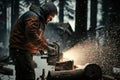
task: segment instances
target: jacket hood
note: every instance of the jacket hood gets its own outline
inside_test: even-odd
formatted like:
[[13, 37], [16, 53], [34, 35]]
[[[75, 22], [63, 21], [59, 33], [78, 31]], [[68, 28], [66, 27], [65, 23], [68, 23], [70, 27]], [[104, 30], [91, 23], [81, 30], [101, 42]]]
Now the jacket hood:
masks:
[[32, 11], [36, 13], [38, 15], [45, 21], [44, 13], [42, 9], [42, 8], [32, 4], [29, 9], [31, 10], [29, 11]]

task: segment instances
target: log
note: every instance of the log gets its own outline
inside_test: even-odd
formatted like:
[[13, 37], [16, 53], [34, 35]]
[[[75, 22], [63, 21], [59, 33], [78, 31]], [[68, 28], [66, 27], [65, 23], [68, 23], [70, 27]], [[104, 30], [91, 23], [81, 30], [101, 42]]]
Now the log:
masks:
[[55, 66], [55, 71], [68, 70], [73, 70], [74, 68], [74, 61], [73, 60], [69, 60], [67, 61], [57, 62]]
[[57, 71], [49, 71], [47, 76], [47, 80], [100, 80], [98, 79], [102, 78], [102, 71], [100, 67], [98, 65], [94, 64], [87, 64], [89, 65], [85, 65], [87, 66], [83, 69], [67, 70]]
[[6, 75], [13, 75], [13, 69], [8, 68], [3, 66], [0, 66], [0, 73]]

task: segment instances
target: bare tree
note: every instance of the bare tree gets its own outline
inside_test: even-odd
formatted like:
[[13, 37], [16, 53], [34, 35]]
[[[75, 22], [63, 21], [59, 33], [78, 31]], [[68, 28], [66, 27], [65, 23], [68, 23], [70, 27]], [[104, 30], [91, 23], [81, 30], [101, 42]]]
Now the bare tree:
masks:
[[76, 0], [76, 18], [75, 29], [75, 33], [74, 37], [76, 38], [80, 38], [79, 39], [84, 37], [87, 36], [87, 0]]

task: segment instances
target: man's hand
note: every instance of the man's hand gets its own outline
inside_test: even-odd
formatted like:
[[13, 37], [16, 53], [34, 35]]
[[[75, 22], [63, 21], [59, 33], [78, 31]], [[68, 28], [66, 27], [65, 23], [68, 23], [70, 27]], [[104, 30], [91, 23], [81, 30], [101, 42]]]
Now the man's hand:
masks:
[[56, 51], [55, 47], [48, 45], [46, 49], [48, 54], [49, 55], [53, 55], [51, 56], [56, 55]]

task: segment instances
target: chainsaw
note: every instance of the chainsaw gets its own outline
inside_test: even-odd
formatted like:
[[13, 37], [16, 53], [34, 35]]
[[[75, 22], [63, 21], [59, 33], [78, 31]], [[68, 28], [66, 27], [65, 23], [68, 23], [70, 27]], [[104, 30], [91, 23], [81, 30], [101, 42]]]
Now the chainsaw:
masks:
[[40, 51], [41, 55], [41, 59], [47, 59], [48, 66], [49, 65], [55, 65], [57, 61], [58, 62], [62, 57], [62, 53], [60, 53], [60, 48], [58, 43], [54, 42], [50, 44], [49, 43], [46, 50], [42, 51]]

